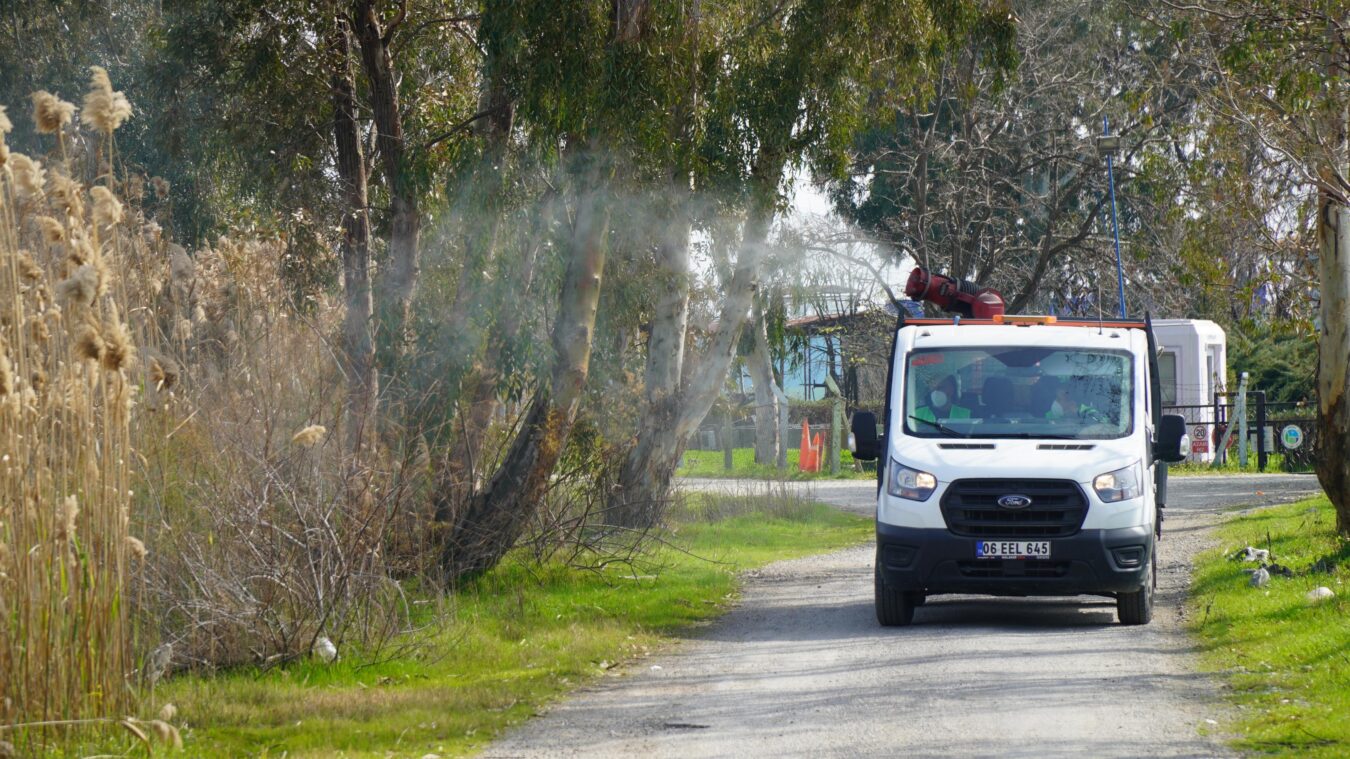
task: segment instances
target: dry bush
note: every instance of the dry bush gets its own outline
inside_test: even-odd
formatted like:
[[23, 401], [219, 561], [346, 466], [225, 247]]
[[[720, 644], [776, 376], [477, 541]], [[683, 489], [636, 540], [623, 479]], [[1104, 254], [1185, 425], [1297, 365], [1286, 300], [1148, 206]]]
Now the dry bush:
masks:
[[[137, 356], [128, 326], [121, 274], [128, 254], [122, 206], [104, 175], [87, 187], [60, 158], [49, 164], [8, 150], [3, 141], [10, 125], [0, 108], [0, 685], [0, 724], [11, 727], [4, 736], [24, 752], [38, 752], [49, 734], [41, 726], [27, 730], [22, 724], [57, 721], [80, 723], [126, 712], [134, 698], [127, 677], [133, 668], [133, 625], [126, 594], [144, 559], [143, 543], [129, 534], [132, 468], [131, 415], [137, 389], [128, 376]], [[126, 102], [97, 71], [86, 123], [97, 126], [96, 150], [110, 162], [113, 155], [112, 133]], [[48, 96], [35, 100], [40, 131], [55, 133], [63, 156], [74, 107]]]
[[2, 139], [9, 126], [0, 110], [0, 732], [23, 751], [50, 739], [15, 725], [56, 720], [109, 724], [106, 718], [135, 713], [140, 687], [179, 667], [279, 661], [308, 653], [320, 635], [336, 642], [340, 656], [375, 649], [408, 626], [406, 604], [383, 555], [392, 519], [410, 488], [401, 479], [404, 468], [371, 439], [357, 462], [350, 452], [344, 416], [337, 307], [322, 303], [303, 314], [295, 312], [278, 272], [282, 243], [243, 232], [191, 253], [172, 242], [144, 212], [141, 199], [167, 195], [163, 179], [132, 176], [119, 182], [112, 130], [129, 116], [129, 105], [99, 71], [79, 113], [49, 94], [34, 99], [35, 115], [57, 158], [39, 160], [11, 152]]
[[338, 308], [322, 301], [307, 315], [294, 311], [278, 272], [282, 243], [224, 238], [192, 255], [171, 245], [155, 312], [163, 339], [157, 355], [182, 368], [175, 388], [147, 387], [155, 411], [142, 442], [146, 471], [146, 534], [155, 556], [149, 567], [144, 600], [159, 622], [167, 668], [273, 663], [308, 654], [319, 635], [331, 639], [344, 654], [351, 642], [368, 654], [406, 627], [407, 608], [384, 554], [384, 543], [407, 488], [400, 485], [401, 467], [384, 462], [376, 445], [368, 445], [359, 467], [344, 444], [343, 381], [336, 349], [327, 337], [338, 332]]

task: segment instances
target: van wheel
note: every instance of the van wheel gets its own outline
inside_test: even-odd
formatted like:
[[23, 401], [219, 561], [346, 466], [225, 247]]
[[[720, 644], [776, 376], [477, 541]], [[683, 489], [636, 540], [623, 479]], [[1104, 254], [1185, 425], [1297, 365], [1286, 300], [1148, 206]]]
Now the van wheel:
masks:
[[906, 626], [911, 624], [915, 607], [912, 594], [894, 588], [884, 580], [879, 566], [874, 569], [874, 586], [875, 594], [874, 601], [876, 616], [880, 625], [885, 627]]
[[1155, 545], [1151, 565], [1151, 575], [1140, 590], [1130, 593], [1121, 593], [1117, 595], [1117, 613], [1119, 622], [1124, 625], [1145, 625], [1151, 621], [1153, 611], [1154, 589], [1156, 582], [1156, 547]]

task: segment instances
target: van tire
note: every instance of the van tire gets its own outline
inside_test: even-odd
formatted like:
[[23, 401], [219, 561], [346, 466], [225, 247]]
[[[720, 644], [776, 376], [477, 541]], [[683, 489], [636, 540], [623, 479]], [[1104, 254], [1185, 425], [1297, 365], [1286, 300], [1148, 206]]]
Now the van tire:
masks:
[[875, 610], [878, 623], [884, 627], [908, 626], [912, 623], [915, 607], [912, 594], [895, 588], [885, 581], [879, 566], [874, 569]]
[[1150, 622], [1153, 614], [1154, 588], [1156, 584], [1156, 546], [1151, 562], [1150, 575], [1141, 589], [1134, 592], [1117, 594], [1117, 615], [1121, 625], [1145, 625]]

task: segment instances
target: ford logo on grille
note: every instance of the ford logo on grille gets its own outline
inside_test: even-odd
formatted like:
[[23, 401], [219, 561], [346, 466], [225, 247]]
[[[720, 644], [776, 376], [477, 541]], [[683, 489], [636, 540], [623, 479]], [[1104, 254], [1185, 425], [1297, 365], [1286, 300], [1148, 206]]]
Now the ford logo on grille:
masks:
[[1001, 507], [1009, 509], [1020, 509], [1028, 507], [1032, 504], [1032, 499], [1028, 496], [1017, 494], [1011, 494], [1000, 497], [996, 503]]

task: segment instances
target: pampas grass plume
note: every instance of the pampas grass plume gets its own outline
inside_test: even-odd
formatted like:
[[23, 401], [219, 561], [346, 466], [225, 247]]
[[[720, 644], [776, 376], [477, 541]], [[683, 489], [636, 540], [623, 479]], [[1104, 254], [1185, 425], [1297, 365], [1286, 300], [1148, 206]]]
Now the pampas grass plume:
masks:
[[75, 495], [68, 495], [63, 501], [61, 507], [61, 517], [59, 538], [66, 540], [73, 540], [76, 529], [76, 524], [80, 509]]
[[105, 328], [103, 337], [105, 346], [101, 358], [103, 368], [109, 371], [117, 371], [123, 367], [129, 365], [135, 357], [135, 349], [125, 325], [115, 319]]
[[55, 171], [50, 176], [50, 184], [52, 188], [52, 196], [58, 206], [70, 217], [82, 219], [84, 215], [84, 205], [82, 197], [83, 185], [79, 182], [62, 173]]
[[112, 191], [106, 187], [99, 185], [91, 188], [89, 193], [94, 200], [94, 221], [101, 227], [108, 227], [119, 223], [123, 217], [123, 207]]
[[20, 275], [23, 279], [31, 281], [38, 281], [43, 277], [44, 271], [36, 262], [29, 251], [24, 250], [20, 250], [18, 256], [18, 266]]
[[22, 153], [13, 153], [10, 157], [13, 167], [13, 177], [21, 197], [38, 198], [43, 195], [43, 187], [45, 183], [45, 172], [40, 161], [34, 160]]
[[113, 90], [107, 70], [99, 66], [91, 66], [90, 91], [85, 95], [83, 107], [84, 117], [98, 131], [110, 136], [132, 113], [131, 105], [122, 92]]
[[291, 440], [292, 444], [308, 448], [316, 444], [325, 436], [327, 431], [325, 427], [321, 425], [311, 425], [306, 427], [294, 434]]
[[57, 293], [60, 298], [67, 303], [86, 307], [92, 304], [100, 289], [98, 273], [93, 265], [85, 264], [78, 267], [69, 278], [63, 280], [57, 284]]
[[59, 244], [65, 241], [66, 237], [66, 231], [64, 225], [58, 220], [49, 216], [36, 216], [35, 220], [41, 228], [45, 240], [52, 245]]
[[103, 339], [98, 330], [88, 324], [82, 324], [77, 330], [75, 337], [74, 349], [77, 357], [87, 360], [98, 361], [102, 359], [105, 346]]
[[15, 389], [15, 379], [13, 367], [7, 354], [0, 351], [0, 396], [7, 396], [13, 393]]
[[179, 378], [180, 371], [176, 362], [166, 356], [156, 356], [151, 359], [149, 370], [151, 380], [158, 389], [169, 389], [176, 385]]
[[0, 105], [0, 167], [3, 167], [8, 161], [10, 156], [10, 152], [5, 140], [5, 135], [12, 130], [12, 124], [7, 117], [5, 108]]
[[34, 107], [33, 117], [38, 133], [50, 134], [59, 132], [62, 128], [70, 124], [75, 110], [74, 104], [65, 101], [45, 90], [40, 90], [31, 95]]

